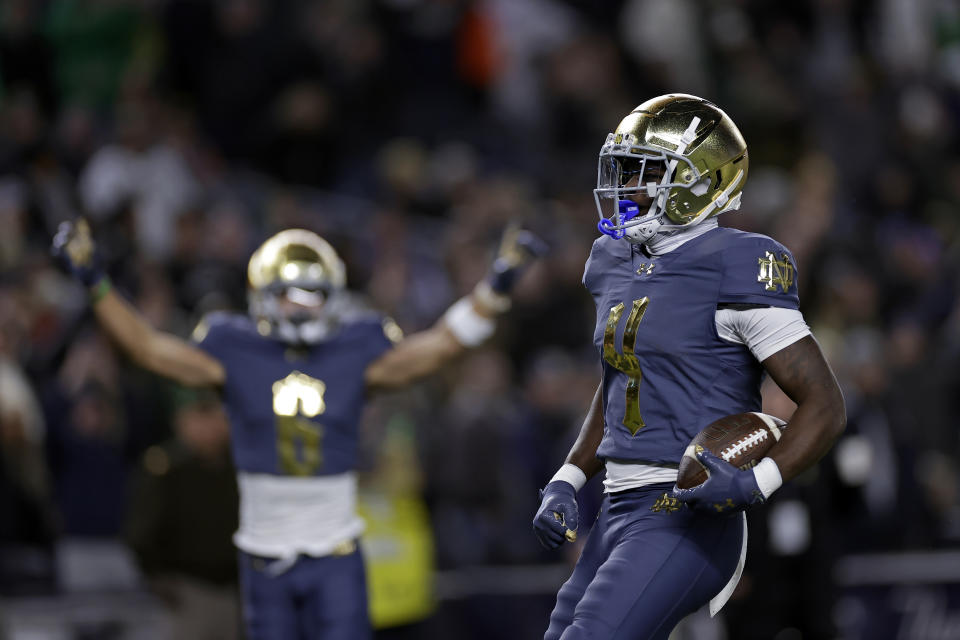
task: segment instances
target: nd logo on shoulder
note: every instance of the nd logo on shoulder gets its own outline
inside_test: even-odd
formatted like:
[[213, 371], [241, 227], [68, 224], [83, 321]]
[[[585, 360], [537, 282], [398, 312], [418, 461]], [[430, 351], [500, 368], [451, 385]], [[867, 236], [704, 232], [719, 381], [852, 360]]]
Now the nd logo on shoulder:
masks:
[[766, 251], [764, 257], [758, 257], [759, 268], [758, 282], [765, 284], [765, 290], [770, 291], [776, 291], [779, 286], [785, 294], [789, 290], [794, 281], [795, 270], [786, 253], [781, 254], [782, 260], [778, 261], [773, 253]]

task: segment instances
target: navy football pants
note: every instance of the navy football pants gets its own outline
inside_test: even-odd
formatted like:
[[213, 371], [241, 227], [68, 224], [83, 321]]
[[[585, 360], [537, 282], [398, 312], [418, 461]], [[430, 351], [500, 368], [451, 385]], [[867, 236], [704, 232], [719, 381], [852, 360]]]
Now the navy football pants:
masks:
[[672, 488], [672, 484], [661, 484], [604, 495], [600, 513], [586, 541], [584, 550], [570, 578], [560, 589], [544, 640], [579, 640], [588, 638], [599, 640], [665, 640], [680, 620], [705, 604], [725, 586], [735, 571], [739, 559], [744, 531], [741, 515], [721, 516], [700, 515], [686, 509], [671, 512], [650, 510], [656, 500]]
[[347, 555], [316, 558], [301, 555], [291, 567], [278, 575], [271, 574], [268, 568], [277, 560], [240, 553], [240, 574], [243, 598], [243, 612], [249, 640], [366, 640], [372, 637], [369, 619], [363, 557], [359, 550]]

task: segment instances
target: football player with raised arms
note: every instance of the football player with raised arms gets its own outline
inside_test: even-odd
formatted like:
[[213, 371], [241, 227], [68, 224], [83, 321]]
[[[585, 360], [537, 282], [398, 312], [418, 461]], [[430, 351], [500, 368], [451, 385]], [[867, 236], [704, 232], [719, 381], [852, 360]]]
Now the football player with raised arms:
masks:
[[[835, 378], [798, 309], [796, 265], [788, 248], [766, 236], [718, 226], [716, 216], [739, 208], [748, 170], [747, 144], [731, 119], [714, 104], [694, 96], [673, 93], [648, 100], [628, 114], [601, 147], [595, 200], [600, 213], [599, 236], [585, 265], [584, 283], [594, 298], [597, 314], [594, 342], [602, 362], [602, 378], [578, 437], [564, 463], [545, 487], [532, 525], [541, 542], [551, 549], [575, 537], [579, 524], [576, 493], [593, 474], [605, 469], [603, 504], [571, 576], [561, 588], [544, 637], [549, 640], [593, 639], [664, 640], [683, 617], [709, 602], [712, 615], [727, 601], [741, 575], [746, 547], [745, 507], [766, 501], [775, 490], [821, 458], [845, 427], [845, 405]], [[798, 406], [781, 438], [754, 468], [742, 471], [704, 449], [696, 455], [710, 477], [692, 489], [676, 489], [678, 463], [692, 438], [714, 420], [732, 414], [761, 410], [760, 384], [768, 374]]]
[[114, 291], [99, 265], [88, 225], [82, 220], [62, 225], [53, 242], [54, 253], [90, 290], [94, 313], [102, 328], [138, 365], [189, 387], [219, 387], [230, 420], [232, 451], [240, 492], [240, 526], [233, 539], [240, 552], [240, 578], [247, 635], [250, 640], [360, 640], [371, 637], [363, 561], [356, 542], [364, 526], [356, 512], [358, 421], [367, 392], [399, 387], [432, 373], [468, 349], [485, 341], [494, 332], [495, 316], [510, 306], [509, 292], [520, 273], [543, 247], [531, 233], [511, 226], [504, 235], [499, 254], [488, 275], [470, 295], [457, 301], [433, 327], [404, 338], [394, 323], [354, 303], [345, 291], [345, 268], [333, 248], [317, 234], [303, 229], [284, 230], [264, 242], [248, 261], [249, 314], [214, 313], [203, 319], [190, 342], [154, 329], [128, 302]]

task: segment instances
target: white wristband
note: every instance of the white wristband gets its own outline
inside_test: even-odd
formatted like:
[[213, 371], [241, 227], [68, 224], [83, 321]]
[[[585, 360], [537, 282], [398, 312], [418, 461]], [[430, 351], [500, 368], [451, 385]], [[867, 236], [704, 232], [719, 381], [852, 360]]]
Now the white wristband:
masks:
[[769, 498], [776, 490], [782, 486], [783, 480], [777, 464], [772, 458], [764, 457], [753, 469], [757, 484], [765, 499]]
[[444, 315], [444, 321], [459, 343], [466, 347], [476, 347], [492, 336], [495, 330], [495, 321], [491, 318], [485, 317], [476, 312], [469, 297], [460, 299], [451, 306]]
[[587, 478], [584, 472], [577, 466], [571, 463], [564, 463], [551, 479], [550, 482], [559, 480], [567, 482], [573, 486], [575, 491], [579, 491], [587, 482]]

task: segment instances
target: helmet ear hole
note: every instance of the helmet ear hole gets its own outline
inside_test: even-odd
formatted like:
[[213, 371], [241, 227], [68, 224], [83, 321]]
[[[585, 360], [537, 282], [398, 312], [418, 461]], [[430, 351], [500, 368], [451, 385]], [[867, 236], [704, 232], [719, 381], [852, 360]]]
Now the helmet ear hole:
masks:
[[699, 197], [705, 195], [709, 190], [711, 182], [709, 175], [706, 175], [700, 180], [688, 188], [692, 194]]

